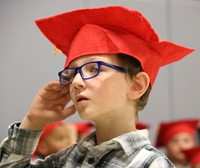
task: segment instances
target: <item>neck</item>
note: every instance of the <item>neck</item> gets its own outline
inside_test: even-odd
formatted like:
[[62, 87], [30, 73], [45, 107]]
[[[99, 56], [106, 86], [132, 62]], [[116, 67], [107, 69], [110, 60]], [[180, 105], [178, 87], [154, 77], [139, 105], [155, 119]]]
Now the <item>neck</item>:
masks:
[[119, 121], [114, 120], [112, 121], [105, 120], [102, 122], [96, 122], [96, 137], [97, 145], [98, 145], [103, 142], [108, 141], [116, 137], [129, 132], [134, 131], [136, 130], [135, 125], [135, 120], [129, 121], [126, 120], [125, 123], [123, 120]]

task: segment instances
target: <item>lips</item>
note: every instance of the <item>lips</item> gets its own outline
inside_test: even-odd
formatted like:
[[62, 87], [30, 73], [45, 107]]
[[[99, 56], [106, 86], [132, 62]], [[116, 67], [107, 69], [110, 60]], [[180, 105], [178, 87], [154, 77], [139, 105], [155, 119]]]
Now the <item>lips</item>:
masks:
[[77, 103], [85, 100], [90, 100], [86, 97], [81, 95], [78, 95], [76, 99], [76, 101]]

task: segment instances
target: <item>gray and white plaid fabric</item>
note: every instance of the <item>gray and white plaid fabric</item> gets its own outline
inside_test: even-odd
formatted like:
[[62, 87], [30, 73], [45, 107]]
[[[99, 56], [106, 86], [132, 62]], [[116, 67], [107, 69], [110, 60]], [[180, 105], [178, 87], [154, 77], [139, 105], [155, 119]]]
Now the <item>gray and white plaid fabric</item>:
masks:
[[42, 132], [31, 131], [19, 129], [17, 125], [19, 124], [15, 123], [9, 127], [9, 132], [8, 136], [2, 143], [0, 147], [0, 167], [3, 168], [104, 168], [148, 168], [174, 168], [173, 164], [169, 161], [165, 155], [158, 150], [153, 147], [150, 142], [148, 136], [148, 130], [140, 130], [128, 133], [115, 138], [109, 141], [103, 143], [97, 146], [95, 142], [96, 133], [94, 132], [83, 139], [76, 144], [55, 154], [51, 155], [47, 157], [43, 160], [38, 160], [33, 163], [35, 164], [30, 164], [31, 156], [37, 145], [39, 137]]

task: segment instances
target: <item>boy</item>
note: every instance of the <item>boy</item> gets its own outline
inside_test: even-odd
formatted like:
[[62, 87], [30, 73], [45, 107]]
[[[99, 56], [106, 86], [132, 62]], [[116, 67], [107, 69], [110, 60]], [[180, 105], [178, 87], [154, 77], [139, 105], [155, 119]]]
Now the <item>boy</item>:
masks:
[[[29, 161], [31, 154], [35, 147], [41, 131], [48, 123], [65, 119], [74, 114], [76, 109], [82, 119], [94, 121], [96, 127], [96, 131], [69, 148], [54, 155], [49, 156], [43, 161], [38, 161], [34, 167], [124, 167], [131, 167], [140, 168], [144, 167], [157, 168], [168, 168], [174, 167], [167, 157], [151, 145], [148, 136], [147, 130], [136, 130], [137, 113], [145, 107], [150, 91], [153, 86], [156, 76], [160, 67], [179, 60], [194, 50], [187, 48], [165, 41], [160, 42], [157, 35], [148, 22], [139, 12], [122, 7], [115, 6], [113, 7], [108, 7], [78, 10], [39, 20], [35, 22], [42, 32], [67, 58], [64, 68], [59, 74], [60, 82], [56, 81], [52, 81], [42, 88], [33, 101], [28, 113], [20, 123], [15, 124], [10, 127], [10, 136], [1, 144], [1, 166], [10, 166], [20, 165], [22, 167], [31, 167]], [[67, 108], [64, 107], [71, 99], [74, 105]], [[12, 138], [16, 132], [19, 135], [23, 135], [23, 138], [19, 136]], [[18, 146], [24, 147], [19, 149]], [[23, 141], [23, 145], [19, 142]]]
[[187, 168], [189, 165], [184, 153], [182, 151], [193, 147], [197, 144], [196, 139], [196, 131], [198, 127], [198, 123], [199, 121], [195, 119], [188, 119], [186, 120], [179, 120], [168, 122], [164, 122], [160, 124], [156, 142], [156, 147], [165, 147], [167, 156], [174, 164], [177, 168]]

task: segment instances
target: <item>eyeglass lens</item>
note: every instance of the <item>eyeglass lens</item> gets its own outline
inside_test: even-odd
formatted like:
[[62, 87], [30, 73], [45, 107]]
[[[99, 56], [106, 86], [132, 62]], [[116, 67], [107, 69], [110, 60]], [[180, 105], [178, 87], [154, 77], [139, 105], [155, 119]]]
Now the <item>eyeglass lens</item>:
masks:
[[75, 68], [68, 68], [61, 72], [60, 79], [61, 84], [65, 85], [71, 83], [73, 79], [76, 75], [79, 72], [81, 76], [84, 80], [92, 78], [98, 75], [100, 70], [100, 65], [96, 62], [89, 62], [91, 63], [87, 63], [79, 67]]

